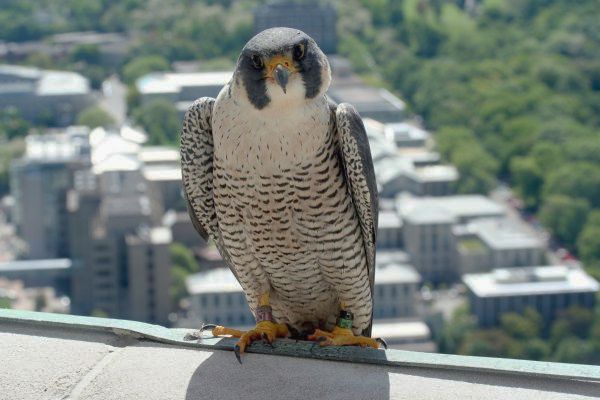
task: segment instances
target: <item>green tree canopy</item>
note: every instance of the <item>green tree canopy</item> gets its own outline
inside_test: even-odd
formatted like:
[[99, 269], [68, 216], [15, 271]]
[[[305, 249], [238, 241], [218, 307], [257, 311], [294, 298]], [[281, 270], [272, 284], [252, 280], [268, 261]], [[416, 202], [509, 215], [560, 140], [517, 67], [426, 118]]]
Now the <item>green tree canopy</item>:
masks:
[[524, 202], [525, 206], [530, 209], [534, 209], [538, 207], [541, 199], [541, 192], [543, 184], [544, 174], [543, 170], [539, 167], [537, 161], [532, 157], [516, 157], [511, 160], [510, 169], [511, 175], [517, 191]]
[[594, 363], [594, 361], [598, 359], [598, 355], [594, 351], [593, 344], [588, 341], [583, 340], [576, 337], [567, 337], [559, 343], [552, 359], [557, 362], [582, 364], [589, 363]]
[[77, 62], [81, 61], [90, 64], [98, 64], [101, 59], [101, 55], [99, 46], [95, 44], [82, 44], [77, 46], [73, 49], [71, 53], [71, 57], [73, 61]]
[[169, 70], [169, 63], [164, 57], [157, 55], [148, 55], [144, 56], [136, 57], [123, 66], [122, 75], [124, 82], [128, 84], [133, 84], [136, 80], [142, 76], [152, 72], [165, 71]]
[[170, 293], [174, 311], [177, 310], [179, 306], [179, 302], [188, 295], [186, 283], [186, 279], [189, 275], [199, 271], [199, 267], [190, 249], [180, 243], [175, 242], [169, 246], [171, 261], [171, 282]]
[[556, 237], [563, 243], [572, 248], [574, 247], [579, 234], [583, 228], [590, 210], [589, 204], [586, 200], [578, 198], [574, 198], [562, 195], [552, 195], [546, 201], [540, 212], [540, 217], [543, 224], [552, 230]]
[[546, 196], [557, 194], [578, 198], [586, 199], [593, 208], [600, 207], [600, 170], [599, 166], [586, 162], [578, 162], [576, 163], [569, 163], [562, 166], [550, 174], [544, 188], [544, 192]]
[[11, 140], [15, 138], [26, 136], [30, 128], [30, 124], [22, 118], [18, 110], [13, 107], [2, 109], [0, 109], [0, 140]]
[[517, 357], [521, 352], [520, 343], [512, 338], [501, 329], [491, 329], [489, 330], [476, 330], [466, 335], [459, 350], [459, 354], [490, 357]]
[[102, 108], [98, 106], [91, 106], [81, 111], [78, 115], [76, 121], [77, 125], [83, 125], [88, 126], [91, 128], [100, 127], [104, 127], [109, 126], [115, 124], [113, 117], [109, 114]]
[[527, 308], [523, 314], [523, 315], [513, 312], [506, 313], [501, 316], [501, 326], [503, 330], [515, 339], [532, 339], [536, 338], [540, 335], [543, 325], [543, 321], [541, 316], [538, 312], [531, 308]]
[[582, 260], [590, 272], [594, 272], [596, 279], [600, 279], [600, 210], [595, 210], [590, 213], [586, 222], [577, 240], [577, 249]]
[[179, 267], [186, 271], [188, 273], [195, 273], [199, 271], [199, 267], [197, 262], [192, 252], [189, 248], [178, 242], [174, 242], [169, 248], [172, 265]]
[[179, 136], [179, 132], [181, 128], [181, 123], [176, 109], [173, 104], [166, 100], [158, 99], [150, 102], [141, 106], [134, 111], [134, 120], [143, 127], [149, 135], [149, 144], [158, 145], [170, 144], [172, 145], [177, 143]]
[[581, 339], [585, 339], [589, 336], [594, 320], [594, 316], [592, 310], [580, 307], [574, 306], [560, 312], [558, 318], [552, 323], [550, 334], [550, 339], [552, 343], [557, 344], [569, 337], [576, 337]]

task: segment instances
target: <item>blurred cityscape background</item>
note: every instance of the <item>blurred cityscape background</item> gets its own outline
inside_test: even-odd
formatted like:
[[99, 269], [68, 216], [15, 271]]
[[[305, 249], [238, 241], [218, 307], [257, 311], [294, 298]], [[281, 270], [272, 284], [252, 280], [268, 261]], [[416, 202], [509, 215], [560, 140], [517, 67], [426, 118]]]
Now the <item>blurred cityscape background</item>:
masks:
[[598, 298], [600, 273], [600, 8], [595, 0], [376, 0], [268, 2], [221, 0], [2, 0], [0, 15], [0, 307], [130, 319], [176, 327], [197, 327], [204, 322], [246, 327], [254, 324], [241, 289], [212, 244], [203, 243], [193, 228], [182, 200], [178, 140], [183, 113], [196, 97], [215, 96], [231, 76], [239, 50], [254, 33], [273, 26], [298, 27], [312, 36], [329, 56], [334, 78], [328, 94], [334, 101], [353, 103], [364, 119], [370, 141], [381, 199], [378, 235], [374, 335], [386, 338], [396, 348], [475, 355], [600, 364], [600, 305]]

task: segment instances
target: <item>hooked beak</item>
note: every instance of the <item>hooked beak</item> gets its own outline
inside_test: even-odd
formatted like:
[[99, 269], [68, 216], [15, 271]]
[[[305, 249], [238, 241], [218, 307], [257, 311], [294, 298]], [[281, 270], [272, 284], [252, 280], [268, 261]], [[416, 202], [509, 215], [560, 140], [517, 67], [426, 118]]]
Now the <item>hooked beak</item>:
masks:
[[267, 67], [266, 78], [272, 78], [281, 88], [285, 94], [290, 75], [295, 72], [297, 72], [294, 62], [288, 55], [281, 54], [277, 54], [269, 59], [267, 62]]
[[286, 87], [290, 75], [290, 71], [282, 65], [278, 64], [275, 68], [273, 72], [273, 76], [275, 80], [282, 89], [285, 94], [286, 92]]

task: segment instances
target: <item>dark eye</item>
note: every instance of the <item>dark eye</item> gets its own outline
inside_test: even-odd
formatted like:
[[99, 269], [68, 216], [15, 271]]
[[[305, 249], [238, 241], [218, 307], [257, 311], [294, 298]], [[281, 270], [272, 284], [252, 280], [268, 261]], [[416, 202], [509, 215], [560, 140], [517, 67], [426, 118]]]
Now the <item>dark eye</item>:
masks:
[[258, 55], [255, 54], [251, 56], [251, 58], [253, 65], [256, 69], [262, 69], [264, 65], [263, 62], [262, 58]]
[[305, 55], [305, 45], [302, 43], [294, 46], [293, 51], [293, 58], [296, 60], [301, 60]]

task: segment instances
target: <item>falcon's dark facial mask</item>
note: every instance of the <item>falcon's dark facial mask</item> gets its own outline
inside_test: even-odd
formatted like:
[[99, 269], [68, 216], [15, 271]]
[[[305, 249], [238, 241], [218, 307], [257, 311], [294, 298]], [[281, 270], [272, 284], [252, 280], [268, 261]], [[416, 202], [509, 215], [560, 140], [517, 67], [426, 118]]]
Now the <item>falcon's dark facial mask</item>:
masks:
[[235, 76], [237, 84], [242, 83], [249, 100], [258, 110], [280, 99], [285, 101], [314, 98], [327, 90], [330, 80], [330, 71], [328, 61], [313, 39], [299, 30], [287, 28], [272, 28], [259, 33], [246, 44], [238, 60]]

